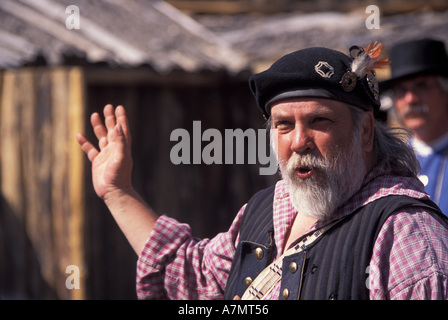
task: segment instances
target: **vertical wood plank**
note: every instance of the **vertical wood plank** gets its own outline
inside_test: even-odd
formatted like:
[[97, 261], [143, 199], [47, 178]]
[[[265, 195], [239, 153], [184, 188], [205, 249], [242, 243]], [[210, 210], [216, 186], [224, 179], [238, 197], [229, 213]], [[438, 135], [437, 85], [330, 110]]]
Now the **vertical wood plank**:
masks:
[[13, 211], [18, 213], [22, 211], [21, 185], [20, 183], [21, 179], [20, 164], [20, 150], [19, 137], [17, 133], [19, 130], [19, 118], [17, 113], [17, 109], [15, 105], [15, 96], [16, 74], [12, 71], [5, 71], [3, 78], [2, 107], [0, 115], [2, 156], [0, 161], [1, 165], [1, 191], [3, 196]]
[[34, 71], [35, 90], [36, 90], [32, 122], [34, 127], [33, 134], [30, 138], [34, 146], [32, 155], [33, 169], [33, 184], [36, 189], [36, 199], [32, 199], [30, 204], [38, 208], [39, 220], [38, 230], [41, 240], [36, 248], [45, 261], [41, 262], [45, 269], [48, 284], [54, 289], [58, 283], [54, 276], [58, 273], [57, 265], [58, 267], [57, 257], [54, 250], [53, 218], [51, 189], [52, 175], [52, 137], [55, 133], [52, 130], [51, 103], [51, 70], [44, 68], [32, 68]]
[[[35, 253], [42, 277], [51, 285], [54, 283], [54, 271], [55, 260], [53, 254], [53, 245], [51, 229], [51, 212], [42, 211], [43, 204], [46, 200], [43, 196], [42, 191], [43, 189], [38, 178], [39, 166], [37, 159], [37, 150], [41, 148], [42, 142], [38, 138], [39, 134], [36, 120], [37, 114], [37, 100], [36, 79], [42, 69], [24, 68], [18, 74], [18, 79], [16, 87], [18, 94], [16, 98], [17, 104], [20, 108], [20, 127], [16, 134], [20, 137], [20, 150], [22, 177], [23, 214], [26, 217], [24, 223], [27, 235], [32, 245], [32, 249]], [[35, 282], [35, 278], [31, 277], [29, 279], [38, 291], [39, 284]]]
[[51, 197], [53, 221], [54, 250], [55, 258], [57, 262], [57, 272], [55, 272], [56, 290], [62, 299], [70, 299], [70, 293], [65, 285], [65, 279], [69, 275], [65, 273], [67, 266], [71, 265], [69, 255], [68, 237], [69, 233], [68, 228], [69, 212], [70, 208], [68, 202], [69, 196], [67, 180], [68, 168], [68, 148], [67, 144], [68, 138], [68, 82], [66, 68], [59, 67], [52, 70], [51, 75], [51, 79], [52, 95], [51, 99], [52, 135], [52, 161], [51, 186], [52, 192]]
[[[19, 118], [16, 105], [16, 83], [17, 77], [15, 71], [5, 70], [3, 74], [0, 117], [0, 142], [1, 152], [0, 163], [1, 185], [1, 195], [3, 199], [2, 215], [8, 215], [2, 220], [11, 224], [4, 231], [14, 230], [14, 237], [10, 239], [8, 231], [3, 233], [1, 237], [6, 237], [5, 241], [9, 247], [6, 252], [11, 251], [17, 252], [17, 254], [11, 256], [9, 262], [3, 270], [5, 272], [4, 281], [2, 288], [8, 291], [4, 294], [20, 297], [27, 295], [28, 277], [19, 277], [16, 279], [8, 279], [12, 274], [13, 268], [19, 268], [26, 263], [26, 258], [24, 250], [26, 246], [26, 240], [21, 227], [24, 223], [25, 219], [23, 215], [23, 201], [21, 189], [21, 183], [22, 177], [20, 161], [20, 148], [18, 132], [20, 131], [19, 126]], [[18, 228], [12, 225], [14, 221]]]
[[79, 289], [73, 289], [71, 292], [71, 298], [76, 300], [85, 299], [85, 285], [86, 265], [85, 260], [83, 235], [84, 225], [84, 195], [83, 184], [85, 175], [84, 172], [84, 154], [75, 139], [76, 134], [80, 132], [85, 132], [84, 120], [85, 116], [85, 99], [84, 76], [81, 68], [73, 68], [69, 70], [69, 106], [68, 110], [69, 124], [68, 137], [69, 155], [68, 174], [70, 202], [69, 236], [70, 254], [71, 263], [79, 267], [80, 274], [79, 285]]

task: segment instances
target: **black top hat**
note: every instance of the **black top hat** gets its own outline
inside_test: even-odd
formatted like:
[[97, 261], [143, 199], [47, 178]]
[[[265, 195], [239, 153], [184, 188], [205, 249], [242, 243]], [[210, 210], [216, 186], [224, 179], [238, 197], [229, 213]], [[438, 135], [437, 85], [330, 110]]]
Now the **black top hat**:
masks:
[[391, 78], [381, 83], [381, 87], [388, 88], [395, 80], [402, 79], [407, 77], [425, 74], [431, 74], [448, 76], [448, 57], [445, 48], [444, 43], [440, 41], [431, 39], [423, 39], [419, 40], [416, 40], [404, 42], [396, 45], [391, 49], [389, 57], [391, 61]]

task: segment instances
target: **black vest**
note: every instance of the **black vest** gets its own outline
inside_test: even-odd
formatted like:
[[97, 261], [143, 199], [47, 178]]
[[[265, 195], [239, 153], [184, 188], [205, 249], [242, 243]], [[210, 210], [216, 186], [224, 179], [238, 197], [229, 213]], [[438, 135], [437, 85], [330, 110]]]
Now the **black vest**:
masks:
[[[446, 219], [446, 217], [434, 203], [430, 201], [416, 199], [405, 196], [394, 195], [381, 198], [360, 208], [335, 225], [316, 241], [301, 252], [284, 258], [283, 263], [280, 299], [296, 300], [357, 299], [369, 299], [368, 280], [368, 270], [376, 238], [383, 224], [389, 216], [401, 208], [416, 206], [436, 213]], [[273, 199], [275, 186], [256, 193], [248, 202], [240, 228], [240, 241], [237, 248], [230, 272], [223, 299], [231, 300], [236, 295], [242, 296], [248, 285], [259, 273], [273, 261], [277, 252], [273, 238]]]

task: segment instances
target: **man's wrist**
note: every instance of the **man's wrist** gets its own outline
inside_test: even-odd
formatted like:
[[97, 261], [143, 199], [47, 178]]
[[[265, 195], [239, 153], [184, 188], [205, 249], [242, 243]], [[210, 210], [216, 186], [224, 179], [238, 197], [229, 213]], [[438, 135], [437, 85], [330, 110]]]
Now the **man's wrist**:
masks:
[[132, 185], [124, 187], [116, 188], [107, 192], [103, 198], [103, 200], [108, 207], [114, 206], [116, 204], [120, 204], [124, 201], [130, 197], [134, 198], [138, 198], [139, 197]]

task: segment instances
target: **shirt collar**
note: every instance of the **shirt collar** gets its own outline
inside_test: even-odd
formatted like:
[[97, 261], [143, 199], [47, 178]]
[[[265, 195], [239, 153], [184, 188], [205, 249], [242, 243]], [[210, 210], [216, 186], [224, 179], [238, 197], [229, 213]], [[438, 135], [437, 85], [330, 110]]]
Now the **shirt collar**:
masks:
[[425, 157], [428, 156], [435, 151], [439, 151], [447, 147], [448, 145], [448, 133], [446, 133], [446, 134], [439, 138], [433, 141], [429, 142], [424, 142], [415, 138], [412, 138], [410, 142], [412, 146], [416, 153], [420, 155]]

